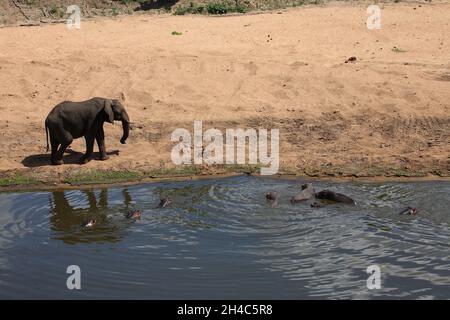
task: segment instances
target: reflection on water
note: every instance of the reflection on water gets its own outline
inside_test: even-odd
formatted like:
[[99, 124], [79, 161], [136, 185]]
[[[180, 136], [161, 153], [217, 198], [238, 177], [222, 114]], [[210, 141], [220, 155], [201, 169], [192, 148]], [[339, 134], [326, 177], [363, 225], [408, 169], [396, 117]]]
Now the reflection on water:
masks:
[[[121, 238], [121, 228], [111, 220], [108, 213], [112, 209], [108, 207], [108, 190], [102, 189], [97, 194], [92, 190], [85, 190], [74, 192], [53, 191], [50, 200], [51, 215], [50, 220], [51, 230], [54, 232], [52, 238], [62, 240], [67, 243], [90, 242], [103, 241], [118, 242]], [[95, 230], [91, 229], [85, 229], [79, 228], [83, 221], [91, 218], [97, 220], [98, 226]], [[125, 188], [123, 191], [123, 205], [127, 210], [132, 199]], [[120, 208], [113, 208], [112, 210], [116, 210]], [[82, 206], [86, 203], [89, 206]]]
[[[380, 183], [339, 183], [320, 181], [313, 182], [317, 190], [327, 188], [349, 195], [357, 201], [357, 206], [331, 205], [320, 208], [311, 208], [309, 203], [291, 205], [289, 200], [305, 181], [249, 177], [237, 177], [228, 179], [146, 184], [122, 188], [0, 194], [0, 298], [269, 298], [359, 298], [450, 298], [450, 182]], [[66, 287], [66, 267], [73, 264], [79, 265], [82, 271], [82, 291], [69, 291]], [[372, 264], [379, 264], [382, 274], [382, 290], [366, 289], [366, 268]], [[419, 208], [418, 216], [398, 216], [398, 212], [407, 204]], [[273, 208], [263, 195], [268, 191], [276, 191], [281, 197]], [[125, 219], [126, 212], [135, 209], [144, 211], [140, 221]], [[93, 228], [83, 229], [80, 224], [87, 219], [97, 219], [97, 224]], [[157, 208], [161, 196], [172, 199], [171, 207]]]

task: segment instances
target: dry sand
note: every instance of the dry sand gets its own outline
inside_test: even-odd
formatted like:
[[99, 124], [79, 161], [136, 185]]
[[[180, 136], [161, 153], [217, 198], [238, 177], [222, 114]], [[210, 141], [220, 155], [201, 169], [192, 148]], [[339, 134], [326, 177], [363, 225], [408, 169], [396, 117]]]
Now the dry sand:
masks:
[[[218, 17], [196, 16], [135, 16], [83, 21], [81, 30], [69, 31], [64, 24], [0, 29], [0, 172], [22, 171], [49, 175], [78, 169], [129, 169], [142, 171], [171, 166], [170, 153], [173, 144], [169, 134], [177, 127], [192, 129], [194, 120], [203, 120], [205, 128], [280, 128], [280, 158], [282, 171], [313, 175], [416, 175], [427, 174], [450, 176], [450, 4], [417, 4], [385, 4], [382, 10], [382, 30], [366, 29], [366, 6], [334, 6], [301, 8], [275, 13]], [[123, 99], [134, 126], [127, 144], [120, 145], [121, 126], [105, 124], [107, 150], [120, 150], [107, 161], [93, 161], [81, 167], [75, 162], [86, 147], [83, 138], [72, 143], [73, 152], [65, 157], [66, 164], [58, 167], [49, 166], [49, 154], [45, 152], [44, 119], [54, 105], [65, 100], [81, 101], [95, 96]], [[358, 58], [355, 63], [344, 63], [351, 55]], [[174, 30], [183, 35], [171, 35]]]

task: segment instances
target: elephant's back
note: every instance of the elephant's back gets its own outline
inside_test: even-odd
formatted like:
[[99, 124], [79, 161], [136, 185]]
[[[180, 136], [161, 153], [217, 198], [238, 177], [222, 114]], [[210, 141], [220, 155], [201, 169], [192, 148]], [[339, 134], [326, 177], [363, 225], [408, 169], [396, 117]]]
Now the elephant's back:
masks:
[[48, 114], [46, 118], [45, 123], [48, 124], [53, 120], [59, 111], [59, 110], [64, 102], [62, 102], [53, 107]]
[[53, 108], [49, 113], [47, 117], [47, 118], [58, 117], [65, 113], [79, 112], [81, 109], [88, 108], [93, 104], [95, 103], [92, 98], [89, 100], [79, 102], [69, 101], [64, 101], [59, 103], [55, 106]]
[[59, 117], [59, 115], [65, 104], [70, 103], [72, 102], [70, 101], [65, 101], [59, 103], [52, 108], [46, 118], [45, 122], [46, 124], [50, 124], [52, 121], [56, 120], [57, 117]]

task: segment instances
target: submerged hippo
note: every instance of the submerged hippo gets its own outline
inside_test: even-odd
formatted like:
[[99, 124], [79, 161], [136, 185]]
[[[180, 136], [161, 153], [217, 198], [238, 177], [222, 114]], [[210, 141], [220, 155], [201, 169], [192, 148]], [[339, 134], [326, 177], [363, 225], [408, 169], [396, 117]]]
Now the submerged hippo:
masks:
[[267, 200], [273, 201], [277, 200], [278, 194], [277, 196], [277, 192], [268, 192], [265, 197], [266, 197]]
[[313, 184], [308, 183], [301, 186], [302, 190], [302, 191], [295, 196], [290, 199], [291, 203], [295, 203], [304, 201], [313, 198], [315, 194], [315, 191], [312, 185]]
[[273, 207], [277, 206], [278, 202], [278, 196], [277, 192], [274, 192], [273, 191], [266, 193], [266, 196], [265, 196], [268, 202], [270, 203], [271, 207]]
[[320, 203], [316, 202], [315, 202], [310, 205], [312, 209], [313, 208], [320, 208], [324, 207], [324, 205]]
[[356, 204], [356, 202], [351, 198], [345, 195], [335, 192], [328, 190], [323, 190], [315, 194], [316, 199], [324, 199], [335, 202], [350, 204]]
[[398, 215], [416, 215], [417, 213], [417, 209], [414, 207], [409, 207], [409, 206], [398, 213], [400, 214]]
[[141, 210], [134, 210], [129, 212], [125, 215], [127, 219], [137, 219], [139, 220], [141, 218], [142, 212]]
[[172, 201], [170, 198], [161, 198], [160, 201], [159, 205], [158, 203], [158, 208], [163, 208], [167, 207], [171, 205]]
[[90, 219], [88, 220], [83, 222], [81, 226], [84, 228], [88, 228], [92, 227], [96, 224], [96, 220], [94, 219]]

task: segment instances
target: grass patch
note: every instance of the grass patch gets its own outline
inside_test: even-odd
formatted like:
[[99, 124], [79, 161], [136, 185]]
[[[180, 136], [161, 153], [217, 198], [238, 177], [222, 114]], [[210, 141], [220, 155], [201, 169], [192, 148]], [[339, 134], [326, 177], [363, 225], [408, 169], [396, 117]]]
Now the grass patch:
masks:
[[151, 177], [168, 177], [179, 176], [200, 175], [202, 172], [202, 168], [198, 166], [188, 165], [184, 166], [179, 166], [171, 168], [165, 168], [157, 169], [153, 170], [148, 173]]
[[216, 15], [225, 14], [229, 12], [231, 12], [231, 7], [227, 4], [223, 2], [214, 2], [212, 3], [208, 3], [206, 6], [206, 10], [208, 14], [214, 14]]
[[192, 2], [190, 2], [189, 6], [178, 6], [175, 8], [174, 15], [196, 14], [201, 14], [205, 13], [205, 8], [203, 4], [195, 4]]
[[408, 169], [404, 168], [393, 168], [389, 173], [394, 176], [399, 177], [422, 177], [426, 176], [426, 173], [421, 171]]
[[112, 16], [116, 16], [119, 15], [119, 12], [117, 8], [115, 7], [114, 6], [111, 10], [111, 12]]
[[226, 172], [240, 173], [255, 174], [260, 173], [261, 165], [259, 164], [250, 164], [246, 165], [238, 164], [227, 164], [223, 166]]
[[54, 17], [64, 18], [65, 13], [62, 9], [58, 8], [55, 4], [52, 4], [49, 9], [48, 13]]
[[55, 4], [52, 4], [49, 9], [49, 13], [53, 15], [56, 15], [58, 11], [58, 9]]
[[81, 172], [68, 176], [70, 177], [64, 178], [63, 182], [75, 185], [84, 184], [105, 184], [121, 182], [135, 181], [144, 177], [141, 173], [132, 171], [110, 171], [90, 170], [92, 171]]
[[32, 177], [24, 176], [18, 173], [13, 176], [14, 177], [0, 178], [0, 186], [2, 187], [6, 186], [21, 185], [28, 185], [35, 184], [39, 182], [38, 180]]
[[174, 35], [182, 35], [182, 32], [173, 31], [171, 34]]
[[249, 11], [250, 7], [250, 1], [229, 1], [215, 1], [204, 4], [197, 4], [190, 2], [188, 6], [176, 6], [174, 13], [175, 15], [196, 14], [203, 14], [220, 15], [234, 12], [243, 13]]
[[322, 3], [322, 0], [266, 0], [254, 2], [247, 0], [215, 0], [200, 4], [198, 4], [191, 2], [187, 6], [179, 5], [175, 7], [174, 15], [197, 14], [224, 15], [230, 13], [245, 13], [254, 10], [269, 10], [284, 9], [290, 7], [295, 7], [309, 4], [313, 4], [317, 5]]

